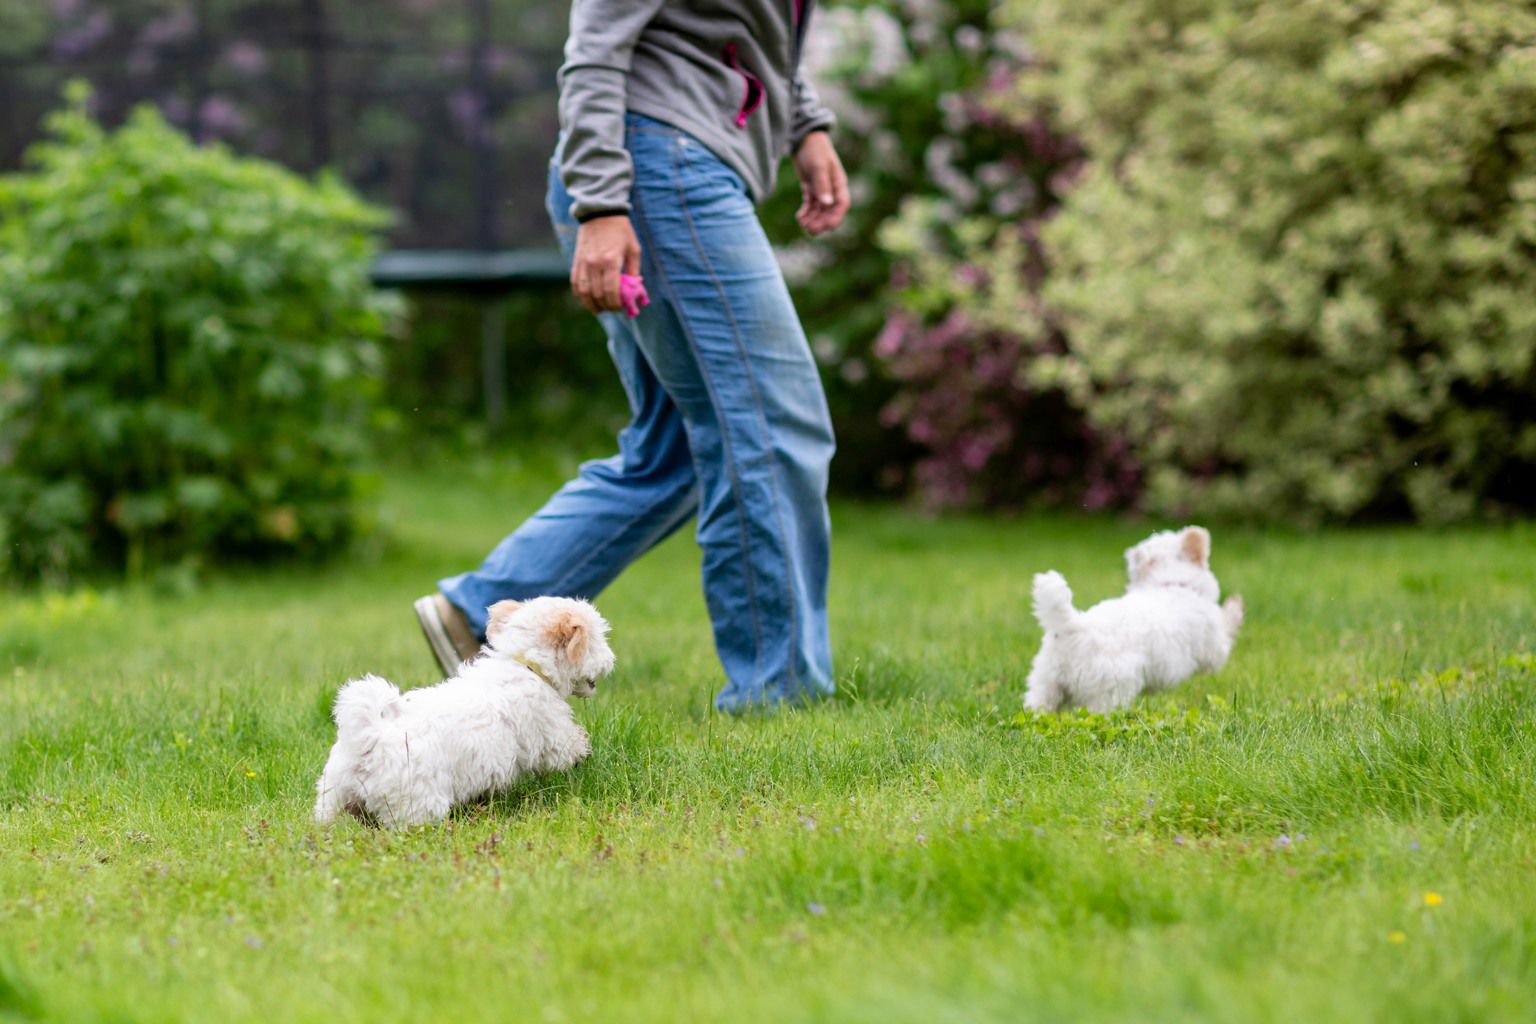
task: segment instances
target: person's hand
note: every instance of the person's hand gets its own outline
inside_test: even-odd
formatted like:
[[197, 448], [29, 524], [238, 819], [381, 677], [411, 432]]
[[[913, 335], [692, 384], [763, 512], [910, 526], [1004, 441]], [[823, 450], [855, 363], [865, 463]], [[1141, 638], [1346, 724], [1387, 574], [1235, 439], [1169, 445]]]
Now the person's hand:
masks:
[[808, 234], [818, 235], [833, 229], [841, 224], [850, 206], [848, 179], [828, 132], [814, 130], [804, 138], [794, 155], [794, 163], [802, 184], [803, 202], [796, 215], [797, 221]]
[[610, 215], [588, 221], [579, 226], [571, 274], [571, 289], [576, 298], [591, 312], [618, 311], [624, 309], [620, 289], [620, 274], [624, 273], [638, 276], [640, 272], [640, 246], [629, 217], [622, 215]]

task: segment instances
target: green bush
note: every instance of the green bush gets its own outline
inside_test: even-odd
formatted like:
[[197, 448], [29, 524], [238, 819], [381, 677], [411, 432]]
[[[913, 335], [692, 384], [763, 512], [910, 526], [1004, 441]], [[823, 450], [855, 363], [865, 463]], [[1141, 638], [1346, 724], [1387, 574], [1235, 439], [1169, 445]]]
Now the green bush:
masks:
[[385, 334], [391, 308], [368, 284], [374, 233], [386, 219], [330, 177], [311, 184], [269, 163], [235, 157], [219, 146], [197, 148], [149, 109], [138, 110], [120, 131], [106, 133], [85, 111], [85, 89], [75, 89], [70, 106], [50, 120], [51, 139], [30, 151], [31, 170], [0, 180], [0, 533], [3, 567], [19, 577], [59, 577], [86, 568], [145, 569], [194, 563], [207, 556], [323, 553], [349, 538], [360, 526], [356, 461], [365, 448], [377, 384], [378, 342]]
[[1044, 237], [1053, 268], [1045, 299], [1064, 322], [1072, 352], [1034, 365], [1037, 380], [1068, 383], [1100, 426], [1126, 435], [1149, 470], [1147, 500], [1154, 509], [1309, 519], [1411, 515], [1428, 522], [1536, 508], [1536, 53], [1536, 10], [1516, 0], [1318, 0], [1281, 4], [1258, 0], [1015, 0], [1005, 15], [1048, 61], [1041, 73], [1027, 76], [1021, 104], [1049, 101], [1095, 161]]

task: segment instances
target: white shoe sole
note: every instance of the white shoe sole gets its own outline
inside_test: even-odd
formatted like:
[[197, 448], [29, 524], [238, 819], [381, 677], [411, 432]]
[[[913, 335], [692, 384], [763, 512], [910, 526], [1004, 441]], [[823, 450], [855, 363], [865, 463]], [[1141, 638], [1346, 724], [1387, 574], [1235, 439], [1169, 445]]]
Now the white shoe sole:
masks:
[[458, 653], [447, 632], [432, 596], [427, 596], [416, 600], [414, 606], [419, 623], [433, 653], [440, 665], [445, 676], [453, 674], [461, 663]]

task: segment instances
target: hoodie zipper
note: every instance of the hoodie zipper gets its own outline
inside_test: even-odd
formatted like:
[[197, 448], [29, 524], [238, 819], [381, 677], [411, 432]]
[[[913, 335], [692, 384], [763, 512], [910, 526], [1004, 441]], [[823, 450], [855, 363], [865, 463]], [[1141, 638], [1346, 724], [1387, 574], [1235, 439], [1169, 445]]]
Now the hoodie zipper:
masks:
[[[737, 128], [745, 128], [749, 119], [762, 104], [766, 96], [766, 90], [761, 80], [739, 60], [736, 43], [729, 43], [725, 49], [723, 56], [725, 63], [742, 77], [744, 84], [743, 97], [734, 119]], [[811, 0], [789, 0], [791, 19], [790, 43], [791, 47], [790, 71], [792, 75], [798, 67], [804, 40], [807, 10]]]
[[792, 6], [791, 45], [791, 74], [798, 68], [802, 52], [806, 27], [806, 13], [809, 5], [808, 0], [791, 0]]
[[765, 90], [761, 81], [738, 60], [736, 43], [730, 43], [724, 51], [724, 59], [727, 65], [737, 72], [744, 79], [744, 91], [742, 100], [734, 120], [736, 127], [745, 128], [749, 118], [761, 105], [765, 96]]

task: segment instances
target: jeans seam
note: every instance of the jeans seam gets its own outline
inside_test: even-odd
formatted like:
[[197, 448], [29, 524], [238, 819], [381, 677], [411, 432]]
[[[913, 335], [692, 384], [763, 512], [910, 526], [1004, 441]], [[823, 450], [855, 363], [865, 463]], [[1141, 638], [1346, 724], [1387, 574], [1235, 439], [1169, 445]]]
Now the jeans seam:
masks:
[[[756, 591], [756, 575], [751, 556], [751, 547], [747, 533], [746, 506], [733, 446], [725, 422], [724, 409], [712, 378], [707, 369], [691, 325], [682, 313], [683, 307], [662, 261], [657, 259], [655, 264], [662, 287], [678, 316], [678, 320], [706, 387], [719, 425], [726, 473], [736, 505], [736, 514], [754, 641], [754, 678], [760, 674], [764, 647]], [[678, 146], [673, 145], [672, 156], [675, 188], [697, 250], [703, 252], [687, 204], [686, 191], [681, 182], [682, 170], [678, 156]], [[646, 249], [655, 252], [636, 189], [633, 199], [636, 225], [645, 236]], [[719, 289], [712, 266], [709, 273]], [[791, 675], [795, 671], [791, 660]]]
[[[709, 255], [698, 234], [696, 223], [689, 207], [685, 191], [679, 185], [678, 189], [682, 212], [697, 250], [703, 260], [727, 318], [741, 363], [747, 371], [744, 375], [770, 448], [768, 462], [775, 518], [784, 547], [785, 586], [790, 620], [790, 648], [787, 666], [791, 693], [798, 692], [800, 688], [797, 662], [801, 640], [796, 587], [796, 575], [790, 552], [790, 536], [783, 517], [783, 493], [777, 462], [772, 453], [772, 430], [761, 395], [751, 371], [750, 360], [743, 344], [741, 330]], [[674, 168], [679, 165], [674, 148]], [[701, 369], [704, 361], [699, 357]]]

